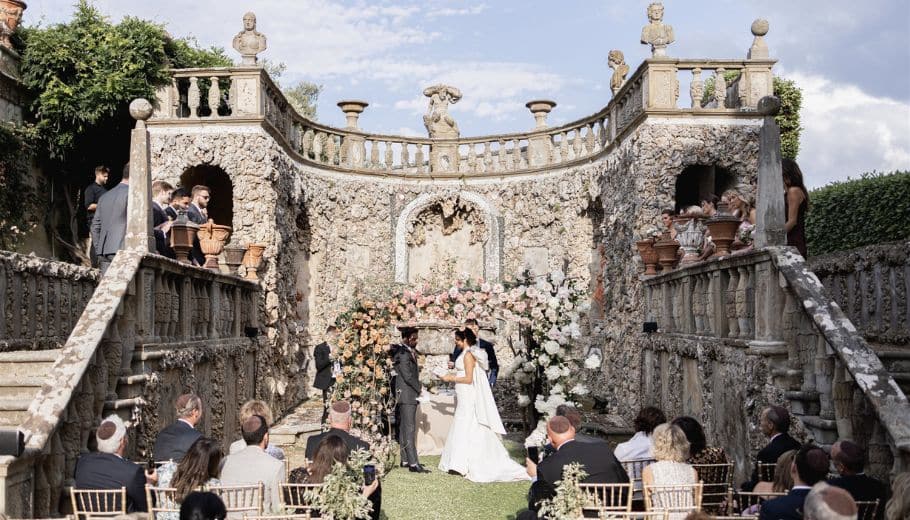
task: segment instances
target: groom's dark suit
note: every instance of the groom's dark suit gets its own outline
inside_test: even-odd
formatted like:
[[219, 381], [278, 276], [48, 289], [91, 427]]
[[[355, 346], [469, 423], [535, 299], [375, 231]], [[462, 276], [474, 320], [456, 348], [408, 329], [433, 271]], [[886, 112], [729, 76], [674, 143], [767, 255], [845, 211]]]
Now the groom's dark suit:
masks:
[[410, 465], [419, 464], [416, 447], [416, 415], [418, 403], [417, 398], [420, 394], [421, 386], [419, 379], [419, 369], [417, 364], [416, 353], [409, 347], [405, 345], [393, 345], [391, 348], [396, 374], [394, 389], [396, 399], [398, 416], [398, 434], [400, 447], [401, 461]]

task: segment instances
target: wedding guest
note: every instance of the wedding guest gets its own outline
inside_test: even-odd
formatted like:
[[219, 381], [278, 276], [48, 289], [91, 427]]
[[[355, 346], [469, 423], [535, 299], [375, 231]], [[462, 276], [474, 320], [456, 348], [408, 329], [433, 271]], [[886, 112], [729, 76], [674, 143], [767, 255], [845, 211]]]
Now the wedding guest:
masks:
[[340, 437], [350, 451], [361, 449], [369, 451], [370, 445], [358, 437], [349, 433], [353, 422], [351, 405], [346, 401], [336, 401], [331, 405], [328, 417], [329, 423], [329, 429], [316, 435], [311, 436], [307, 440], [305, 454], [306, 458], [312, 461], [319, 443], [327, 437], [332, 436]]
[[661, 213], [661, 222], [670, 233], [671, 240], [676, 238], [676, 231], [673, 225], [673, 217], [675, 216], [675, 212], [671, 209], [664, 209]]
[[805, 500], [812, 486], [824, 479], [827, 474], [829, 465], [828, 455], [820, 448], [809, 443], [800, 447], [791, 466], [791, 472], [794, 484], [787, 495], [766, 501], [762, 504], [759, 514], [760, 520], [801, 520]]
[[89, 255], [92, 267], [98, 267], [98, 258], [91, 239], [91, 227], [99, 200], [107, 191], [106, 187], [109, 177], [109, 168], [103, 165], [95, 166], [94, 173], [94, 180], [90, 185], [86, 187], [83, 193], [83, 202], [86, 212], [86, 223], [87, 227], [84, 231], [88, 232], [89, 236], [87, 242], [87, 254]]
[[[760, 415], [759, 426], [763, 434], [769, 438], [769, 444], [759, 451], [756, 457], [758, 463], [769, 464], [776, 464], [778, 459], [785, 451], [798, 450], [800, 446], [799, 442], [792, 438], [788, 432], [791, 424], [790, 413], [783, 407], [773, 405], [764, 409]], [[757, 464], [753, 471], [750, 481], [743, 484], [742, 489], [750, 492], [759, 481]]]
[[785, 229], [787, 236], [787, 245], [794, 246], [805, 259], [807, 255], [807, 250], [805, 230], [806, 215], [809, 203], [809, 195], [804, 183], [802, 172], [797, 163], [791, 159], [784, 158], [782, 162], [782, 173], [785, 190], [785, 212], [786, 216]]
[[485, 340], [480, 337], [478, 321], [472, 318], [470, 318], [464, 321], [464, 327], [472, 330], [477, 340], [477, 345], [485, 351], [488, 357], [489, 367], [488, 378], [491, 388], [495, 385], [498, 376], [499, 366], [493, 344]]
[[313, 386], [322, 391], [323, 407], [323, 411], [321, 422], [325, 423], [328, 413], [328, 409], [330, 402], [332, 388], [335, 382], [335, 378], [341, 374], [341, 367], [339, 361], [331, 359], [331, 355], [336, 346], [338, 335], [338, 331], [336, 325], [329, 325], [326, 330], [325, 340], [314, 348], [314, 357], [316, 372]]
[[[249, 400], [242, 405], [239, 412], [239, 422], [241, 426], [252, 416], [257, 415], [264, 417], [269, 425], [272, 425], [273, 417], [269, 407], [264, 401], [258, 400]], [[285, 460], [285, 452], [280, 448], [269, 443], [265, 450], [267, 454], [279, 460]], [[229, 454], [233, 454], [241, 451], [246, 448], [246, 443], [242, 437], [229, 446]]]
[[717, 211], [716, 208], [717, 204], [720, 200], [717, 196], [712, 194], [706, 198], [701, 201], [701, 215], [705, 218], [709, 218], [715, 215]]
[[153, 450], [155, 461], [159, 462], [172, 461], [179, 462], [192, 444], [203, 434], [194, 428], [201, 421], [203, 414], [203, 405], [201, 399], [192, 392], [179, 396], [175, 404], [177, 420], [173, 423], [159, 432]]
[[587, 443], [605, 442], [604, 440], [593, 436], [580, 433], [582, 422], [582, 415], [575, 407], [566, 404], [562, 404], [557, 406], [555, 413], [556, 416], [562, 416], [568, 419], [576, 433], [574, 438], [576, 442]]
[[[176, 501], [181, 504], [190, 493], [202, 486], [215, 486], [220, 485], [219, 474], [221, 469], [222, 451], [220, 447], [214, 440], [204, 437], [200, 437], [192, 445], [179, 463], [169, 462], [158, 469], [159, 479], [158, 486], [164, 488], [176, 488]], [[156, 520], [176, 520], [178, 513], [170, 512], [161, 512], [156, 514]]]
[[790, 450], [780, 456], [775, 467], [773, 481], [759, 481], [752, 490], [756, 493], [766, 493], [775, 492], [773, 493], [788, 492], [793, 486], [793, 481], [790, 469], [796, 454], [798, 450]]
[[892, 479], [891, 492], [891, 497], [884, 509], [884, 516], [885, 520], [905, 520], [910, 518], [910, 472], [903, 472], [898, 474]]
[[419, 334], [417, 329], [412, 327], [400, 327], [402, 343], [397, 345], [390, 345], [389, 350], [392, 357], [395, 373], [394, 393], [396, 402], [401, 463], [402, 468], [407, 466], [411, 472], [422, 473], [430, 473], [419, 462], [416, 446], [416, 416], [418, 403], [417, 399], [421, 392], [422, 386], [419, 379], [419, 369], [417, 364], [416, 349]]
[[755, 224], [756, 212], [753, 204], [746, 200], [738, 190], [729, 190], [724, 193], [723, 199], [728, 205], [733, 215], [746, 221], [753, 225]]
[[123, 248], [127, 223], [127, 202], [129, 190], [129, 164], [127, 163], [124, 167], [120, 183], [99, 197], [91, 225], [91, 238], [93, 247], [98, 258], [98, 263], [100, 270], [104, 274], [118, 251]]
[[652, 441], [651, 436], [656, 426], [666, 422], [666, 417], [662, 411], [655, 407], [649, 406], [642, 409], [634, 421], [633, 426], [636, 431], [632, 438], [617, 445], [614, 453], [619, 460], [623, 462], [638, 459], [647, 459], [652, 457]]
[[868, 501], [879, 500], [880, 506], [877, 513], [876, 518], [882, 518], [887, 496], [887, 486], [882, 482], [865, 474], [864, 469], [866, 458], [864, 450], [857, 444], [848, 440], [839, 440], [831, 446], [831, 458], [835, 468], [840, 476], [830, 480], [829, 484], [845, 489], [857, 501]]
[[[192, 188], [192, 200], [187, 209], [187, 217], [189, 221], [199, 225], [205, 224], [209, 219], [207, 211], [207, 207], [210, 199], [210, 190], [207, 186], [201, 185], [197, 185]], [[198, 236], [194, 239], [193, 248], [190, 255], [195, 265], [202, 266], [206, 261], [205, 256], [202, 252]]]
[[190, 195], [185, 188], [178, 188], [172, 192], [172, 193], [169, 205], [165, 209], [166, 215], [173, 220], [177, 220], [180, 213], [185, 213], [188, 209], [191, 199]]
[[700, 423], [694, 418], [687, 416], [681, 416], [673, 419], [672, 424], [680, 428], [685, 435], [689, 443], [689, 454], [685, 462], [692, 464], [725, 464], [728, 460], [723, 448], [717, 447], [708, 447], [706, 437], [703, 429]]
[[241, 451], [227, 456], [220, 474], [223, 485], [241, 485], [256, 484], [260, 482], [264, 483], [263, 504], [263, 512], [279, 512], [281, 508], [280, 495], [280, 484], [286, 481], [285, 467], [284, 463], [267, 454], [265, 450], [269, 443], [269, 432], [268, 423], [265, 418], [259, 415], [254, 415], [244, 422], [241, 429], [246, 448]]
[[819, 482], [812, 487], [805, 500], [803, 510], [803, 519], [808, 520], [856, 520], [858, 512], [857, 504], [846, 490], [828, 484], [824, 482]]
[[227, 513], [226, 506], [219, 496], [210, 492], [191, 492], [184, 500], [181, 505], [179, 516], [180, 520], [225, 520]]
[[[336, 435], [329, 435], [323, 437], [316, 446], [314, 450], [312, 461], [307, 468], [296, 468], [290, 472], [289, 483], [322, 484], [326, 476], [330, 474], [335, 464], [348, 465], [350, 451], [344, 440]], [[370, 484], [361, 486], [361, 494], [370, 500], [372, 506], [371, 513], [371, 519], [376, 520], [380, 517], [381, 505], [380, 479], [378, 477]]]
[[[664, 423], [655, 428], [653, 434], [653, 455], [656, 461], [644, 467], [642, 471], [642, 483], [645, 488], [649, 486], [676, 486], [694, 484], [700, 481], [694, 467], [684, 461], [689, 457], [690, 446], [682, 429], [672, 424]], [[669, 504], [665, 504], [669, 498], [659, 491], [650, 494], [650, 509], [656, 509]], [[695, 504], [694, 494], [690, 497], [686, 497], [674, 499], [675, 505], [681, 505], [678, 500], [685, 501], [691, 499], [691, 505]], [[670, 519], [680, 520], [686, 517], [686, 513], [669, 514]]]
[[177, 258], [169, 243], [169, 233], [173, 220], [168, 217], [166, 210], [171, 199], [173, 188], [169, 183], [159, 180], [152, 182], [152, 203], [154, 232], [156, 243], [156, 251], [161, 255], [170, 258]]

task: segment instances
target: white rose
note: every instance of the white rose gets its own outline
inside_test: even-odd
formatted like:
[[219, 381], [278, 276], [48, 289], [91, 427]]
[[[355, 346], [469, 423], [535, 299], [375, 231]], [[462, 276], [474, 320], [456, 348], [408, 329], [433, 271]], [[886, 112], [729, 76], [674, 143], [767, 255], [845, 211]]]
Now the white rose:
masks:
[[548, 366], [550, 362], [551, 358], [545, 353], [541, 353], [538, 357], [538, 360], [541, 366]]
[[546, 377], [550, 381], [555, 381], [562, 377], [563, 373], [559, 366], [554, 365], [547, 368], [545, 372]]
[[578, 384], [577, 384], [571, 389], [570, 393], [575, 395], [582, 396], [588, 394], [588, 390], [586, 386], [580, 383]]
[[591, 355], [586, 358], [584, 362], [585, 368], [591, 369], [595, 369], [600, 368], [601, 363], [601, 359], [595, 355]]
[[550, 340], [544, 343], [543, 347], [546, 352], [551, 355], [556, 355], [560, 347], [558, 342]]
[[564, 388], [562, 384], [555, 384], [551, 389], [551, 395], [556, 394], [564, 394]]
[[518, 401], [518, 406], [522, 408], [529, 406], [531, 402], [530, 398], [526, 395], [521, 395], [519, 396]]

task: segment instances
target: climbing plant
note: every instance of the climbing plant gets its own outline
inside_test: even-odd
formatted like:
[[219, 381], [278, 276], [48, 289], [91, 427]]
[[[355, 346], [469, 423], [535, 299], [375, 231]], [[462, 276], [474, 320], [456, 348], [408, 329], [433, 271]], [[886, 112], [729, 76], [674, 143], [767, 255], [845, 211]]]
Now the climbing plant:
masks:
[[17, 244], [35, 223], [35, 218], [33, 209], [34, 191], [28, 180], [31, 151], [21, 135], [21, 130], [9, 125], [0, 124], [0, 249], [14, 249]]

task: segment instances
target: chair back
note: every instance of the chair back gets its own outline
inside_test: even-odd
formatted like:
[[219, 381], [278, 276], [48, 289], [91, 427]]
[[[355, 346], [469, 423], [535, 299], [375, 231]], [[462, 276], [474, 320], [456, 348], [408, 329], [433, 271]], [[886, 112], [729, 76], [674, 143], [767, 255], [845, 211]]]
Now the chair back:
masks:
[[875, 520], [880, 504], [880, 499], [870, 501], [856, 501], [858, 511], [857, 520]]
[[179, 516], [180, 507], [180, 503], [176, 488], [170, 488], [158, 487], [146, 485], [145, 490], [148, 508], [149, 520], [156, 520], [158, 513], [177, 513]]
[[738, 515], [750, 508], [754, 506], [758, 506], [766, 500], [786, 496], [788, 492], [762, 492], [758, 493], [754, 492], [736, 491], [731, 486], [728, 490], [726, 504], [726, 514], [731, 515]]
[[653, 486], [649, 485], [643, 486], [643, 491], [646, 511], [662, 510], [677, 513], [685, 513], [700, 510], [702, 501], [702, 482], [693, 484]]
[[598, 520], [669, 520], [669, 512], [665, 510], [660, 511], [642, 512], [625, 512], [599, 511]]
[[727, 491], [732, 485], [734, 469], [733, 463], [723, 463], [719, 464], [694, 464], [691, 466], [695, 469], [699, 480], [703, 483], [702, 500], [702, 509], [709, 513], [721, 513], [722, 506], [727, 497]]
[[584, 500], [583, 511], [589, 511], [604, 512], [608, 511], [617, 512], [627, 512], [631, 511], [632, 503], [632, 483], [579, 483], [579, 487]]
[[624, 461], [620, 461], [626, 471], [634, 489], [641, 489], [641, 475], [643, 468], [652, 463], [656, 462], [656, 459], [650, 458], [644, 458], [640, 459], [631, 459]]
[[310, 512], [314, 509], [314, 505], [307, 497], [307, 491], [318, 492], [322, 489], [323, 484], [287, 483], [281, 483], [280, 490], [281, 501], [283, 507], [290, 510], [295, 510], [299, 513], [306, 512]]
[[320, 520], [320, 516], [314, 516], [308, 511], [303, 514], [270, 515], [262, 515], [256, 516], [244, 515], [242, 520]]
[[71, 489], [71, 497], [74, 519], [80, 520], [80, 516], [87, 519], [91, 517], [112, 517], [127, 514], [126, 487], [115, 489]]
[[220, 497], [225, 504], [228, 513], [238, 513], [260, 515], [263, 513], [264, 487], [263, 482], [250, 485], [210, 486], [206, 486], [204, 490], [214, 493]]
[[759, 481], [772, 482], [774, 481], [776, 463], [769, 463], [755, 462], [757, 474]]

